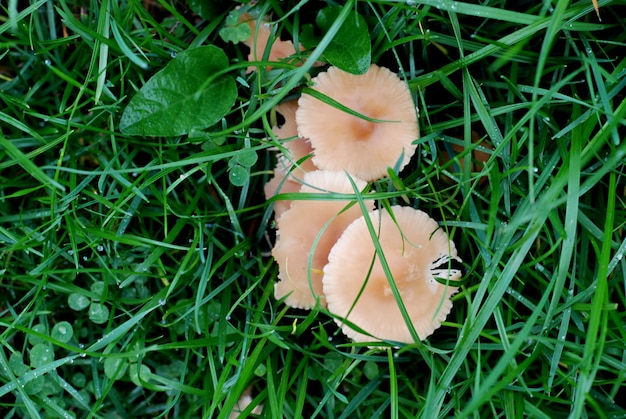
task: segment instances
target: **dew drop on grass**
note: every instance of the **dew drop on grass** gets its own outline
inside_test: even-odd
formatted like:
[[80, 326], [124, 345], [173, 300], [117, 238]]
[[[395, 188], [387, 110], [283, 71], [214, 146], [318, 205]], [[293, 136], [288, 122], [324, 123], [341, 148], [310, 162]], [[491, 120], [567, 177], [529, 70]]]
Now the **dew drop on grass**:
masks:
[[51, 65], [51, 61], [50, 59], [46, 59], [44, 62], [46, 66], [50, 66]]
[[97, 251], [100, 252], [104, 251], [104, 246], [102, 245], [98, 245], [97, 247]]
[[172, 51], [171, 53], [170, 51], [170, 56], [171, 58], [175, 58], [177, 57], [177, 53], [176, 51]]
[[73, 256], [74, 252], [73, 250], [68, 250], [67, 254], [70, 256]]
[[161, 306], [165, 306], [166, 304], [166, 299], [159, 299], [159, 303]]

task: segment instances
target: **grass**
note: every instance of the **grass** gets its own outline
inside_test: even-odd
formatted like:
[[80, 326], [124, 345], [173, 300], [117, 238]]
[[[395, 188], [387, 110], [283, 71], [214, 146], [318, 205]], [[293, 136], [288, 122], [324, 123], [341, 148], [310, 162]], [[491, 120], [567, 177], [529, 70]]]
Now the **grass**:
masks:
[[[243, 392], [252, 385], [252, 407], [263, 404], [263, 417], [626, 417], [623, 395], [626, 382], [626, 151], [626, 77], [624, 1], [600, 1], [600, 22], [590, 1], [523, 2], [485, 1], [480, 4], [437, 0], [352, 2], [369, 25], [373, 61], [405, 75], [420, 110], [421, 136], [417, 155], [399, 176], [375, 183], [380, 206], [407, 202], [431, 214], [449, 230], [464, 261], [465, 282], [443, 327], [424, 342], [378, 352], [346, 340], [325, 310], [301, 311], [287, 308], [272, 297], [278, 267], [268, 255], [274, 238], [271, 210], [261, 193], [274, 165], [274, 142], [266, 139], [273, 120], [268, 111], [285, 96], [298, 93], [313, 62], [301, 68], [282, 66], [265, 78], [245, 73], [247, 47], [224, 42], [217, 33], [235, 2], [217, 2], [200, 16], [192, 1], [68, 2], [5, 2], [0, 7], [0, 406], [3, 417], [228, 417]], [[224, 49], [230, 60], [229, 74], [237, 77], [238, 98], [232, 110], [216, 125], [195, 136], [143, 137], [122, 135], [118, 127], [122, 112], [135, 92], [182, 50], [210, 43]], [[287, 1], [259, 0], [257, 7], [275, 16], [282, 39], [297, 38], [324, 3]], [[229, 181], [229, 161], [245, 148], [259, 155], [240, 187]], [[486, 163], [474, 166], [468, 157], [473, 146], [489, 154]], [[467, 150], [448, 161], [441, 154], [455, 143]], [[317, 59], [339, 27], [332, 27], [312, 57]], [[472, 145], [473, 134], [490, 145]]]

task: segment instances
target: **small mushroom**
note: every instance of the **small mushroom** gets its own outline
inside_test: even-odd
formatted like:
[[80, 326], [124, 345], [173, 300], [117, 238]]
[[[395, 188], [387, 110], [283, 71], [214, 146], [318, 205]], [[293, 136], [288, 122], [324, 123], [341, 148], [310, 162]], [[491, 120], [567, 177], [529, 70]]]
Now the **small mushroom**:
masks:
[[[263, 21], [261, 25], [257, 25], [257, 19], [253, 18], [249, 13], [245, 12], [240, 15], [239, 20], [241, 23], [245, 23], [251, 28], [251, 36], [243, 42], [250, 48], [250, 52], [248, 56], [248, 61], [253, 62], [262, 60], [269, 42], [273, 42], [270, 46], [269, 55], [267, 61], [272, 62], [276, 62], [291, 56], [297, 53], [295, 46], [292, 41], [283, 41], [278, 38], [271, 40], [271, 24]], [[249, 66], [246, 73], [250, 73], [256, 70], [256, 66]], [[272, 66], [267, 66], [266, 69], [270, 70]]]
[[[436, 277], [456, 281], [461, 277], [461, 271], [448, 267], [452, 259], [460, 261], [454, 244], [439, 227], [436, 221], [423, 212], [409, 207], [391, 206], [392, 214], [385, 210], [374, 210], [367, 215], [377, 233], [377, 237], [401, 298], [419, 338], [423, 340], [434, 332], [450, 312], [452, 305], [450, 298], [459, 289], [453, 285], [445, 285], [435, 280]], [[366, 342], [378, 339], [409, 343], [413, 342], [409, 329], [402, 316], [399, 306], [375, 249], [373, 240], [363, 216], [348, 226], [331, 251], [328, 257], [329, 262], [324, 268], [323, 289], [330, 312], [338, 316], [336, 322], [342, 327], [342, 331], [356, 342]], [[375, 338], [356, 331], [344, 323], [344, 318]]]
[[[298, 132], [296, 122], [296, 112], [298, 107], [297, 100], [292, 100], [281, 103], [276, 106], [276, 111], [280, 113], [284, 119], [284, 123], [279, 127], [273, 127], [272, 130], [277, 139], [287, 140], [282, 144], [289, 150], [291, 161], [296, 162], [310, 155], [313, 151], [310, 143], [307, 138], [298, 137]], [[312, 171], [317, 169], [309, 157], [301, 163], [300, 167], [305, 171]]]
[[[299, 168], [292, 168], [294, 164], [283, 155], [279, 155], [274, 172], [274, 177], [267, 182], [264, 187], [265, 198], [268, 200], [280, 193], [292, 193], [299, 192], [302, 185], [305, 172]], [[291, 204], [292, 200], [276, 200], [274, 203], [274, 211], [276, 219], [280, 217], [284, 212], [288, 210]]]
[[298, 102], [299, 106], [296, 115], [299, 136], [308, 138], [314, 150], [313, 163], [322, 170], [345, 170], [354, 175], [367, 181], [374, 180], [386, 176], [388, 167], [399, 166], [400, 170], [409, 162], [417, 146], [412, 142], [419, 137], [417, 112], [410, 92], [405, 82], [399, 79], [396, 74], [383, 67], [372, 65], [364, 75], [354, 75], [333, 67], [313, 78], [314, 89], [346, 107], [366, 117], [385, 122], [373, 122], [343, 111], [308, 94], [303, 94]]
[[[314, 199], [292, 201], [291, 207], [277, 219], [277, 230], [278, 238], [272, 253], [279, 265], [279, 281], [275, 285], [275, 297], [279, 299], [287, 296], [285, 303], [296, 308], [313, 308], [319, 298], [321, 306], [326, 306], [322, 293], [322, 270], [328, 261], [328, 253], [347, 225], [363, 214], [358, 204], [344, 210], [351, 200], [333, 198], [331, 194], [353, 194], [354, 190], [346, 172], [315, 171], [304, 174], [304, 183], [300, 192], [319, 195]], [[365, 189], [366, 182], [352, 177], [358, 191]], [[365, 202], [369, 210], [373, 208], [373, 201], [369, 200]], [[312, 264], [308, 262], [312, 251]]]

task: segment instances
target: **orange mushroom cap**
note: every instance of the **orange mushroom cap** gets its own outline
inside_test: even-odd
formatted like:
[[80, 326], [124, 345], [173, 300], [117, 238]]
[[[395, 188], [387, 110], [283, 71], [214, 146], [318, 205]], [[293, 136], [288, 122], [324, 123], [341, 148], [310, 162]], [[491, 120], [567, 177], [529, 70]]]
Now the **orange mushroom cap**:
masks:
[[314, 150], [313, 163], [322, 170], [345, 170], [354, 175], [367, 181], [374, 180], [386, 176], [388, 167], [395, 167], [400, 160], [400, 169], [407, 165], [417, 146], [411, 143], [419, 137], [416, 108], [407, 85], [392, 72], [386, 68], [373, 65], [364, 75], [354, 75], [333, 67], [313, 78], [315, 84], [313, 88], [346, 107], [370, 118], [390, 122], [372, 122], [340, 110], [308, 94], [303, 94], [298, 102], [299, 107], [296, 113], [296, 119], [300, 136], [308, 138]]
[[[448, 268], [448, 262], [452, 259], [459, 260], [454, 244], [439, 227], [436, 221], [423, 212], [409, 207], [392, 206], [392, 215], [386, 210], [375, 210], [367, 214], [377, 232], [379, 242], [401, 298], [419, 338], [423, 340], [434, 332], [450, 312], [452, 305], [450, 298], [459, 288], [437, 282], [434, 277], [458, 280], [462, 273], [458, 270]], [[331, 251], [328, 257], [329, 263], [324, 267], [323, 288], [329, 311], [339, 317], [336, 322], [342, 327], [342, 331], [356, 342], [372, 341], [371, 337], [354, 330], [341, 320], [346, 319], [363, 330], [378, 339], [409, 343], [413, 342], [409, 329], [402, 315], [382, 266], [364, 217], [361, 217], [348, 226]]]
[[[285, 302], [294, 308], [311, 308], [315, 306], [318, 297], [323, 297], [322, 290], [322, 270], [328, 261], [328, 253], [347, 225], [362, 215], [359, 204], [342, 211], [350, 201], [342, 199], [331, 199], [331, 193], [351, 194], [355, 192], [345, 172], [315, 171], [304, 174], [304, 184], [301, 189], [301, 193], [318, 193], [320, 199], [292, 201], [291, 207], [277, 219], [278, 238], [272, 253], [279, 265], [279, 281], [275, 285], [275, 297], [279, 299], [287, 295]], [[358, 190], [365, 188], [366, 182], [352, 177]], [[369, 209], [373, 208], [373, 201], [367, 200], [366, 204]], [[313, 252], [312, 263], [308, 265], [311, 252]], [[320, 298], [320, 303], [325, 306], [325, 300]]]

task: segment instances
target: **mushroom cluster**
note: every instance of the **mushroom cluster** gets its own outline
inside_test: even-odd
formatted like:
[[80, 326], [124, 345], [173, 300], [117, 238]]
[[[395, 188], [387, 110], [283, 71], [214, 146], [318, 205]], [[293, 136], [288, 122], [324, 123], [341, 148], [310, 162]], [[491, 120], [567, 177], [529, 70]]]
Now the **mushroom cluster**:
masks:
[[[296, 308], [327, 307], [345, 334], [357, 342], [384, 340], [409, 343], [427, 338], [438, 327], [452, 309], [450, 298], [458, 289], [455, 283], [462, 273], [450, 265], [453, 260], [459, 260], [454, 244], [436, 222], [423, 212], [409, 207], [393, 206], [387, 209], [375, 209], [375, 202], [367, 192], [368, 183], [384, 177], [392, 170], [398, 172], [408, 164], [416, 149], [415, 141], [419, 136], [416, 106], [407, 85], [394, 73], [383, 67], [372, 65], [364, 75], [354, 75], [332, 66], [312, 79], [312, 86], [304, 91], [299, 99], [282, 103], [274, 109], [285, 119], [282, 126], [272, 128], [272, 134], [282, 145], [273, 177], [265, 186], [266, 199], [273, 198], [278, 239], [272, 253], [279, 266], [278, 280], [275, 285], [275, 297]], [[280, 200], [280, 193], [301, 193], [299, 200]]]

